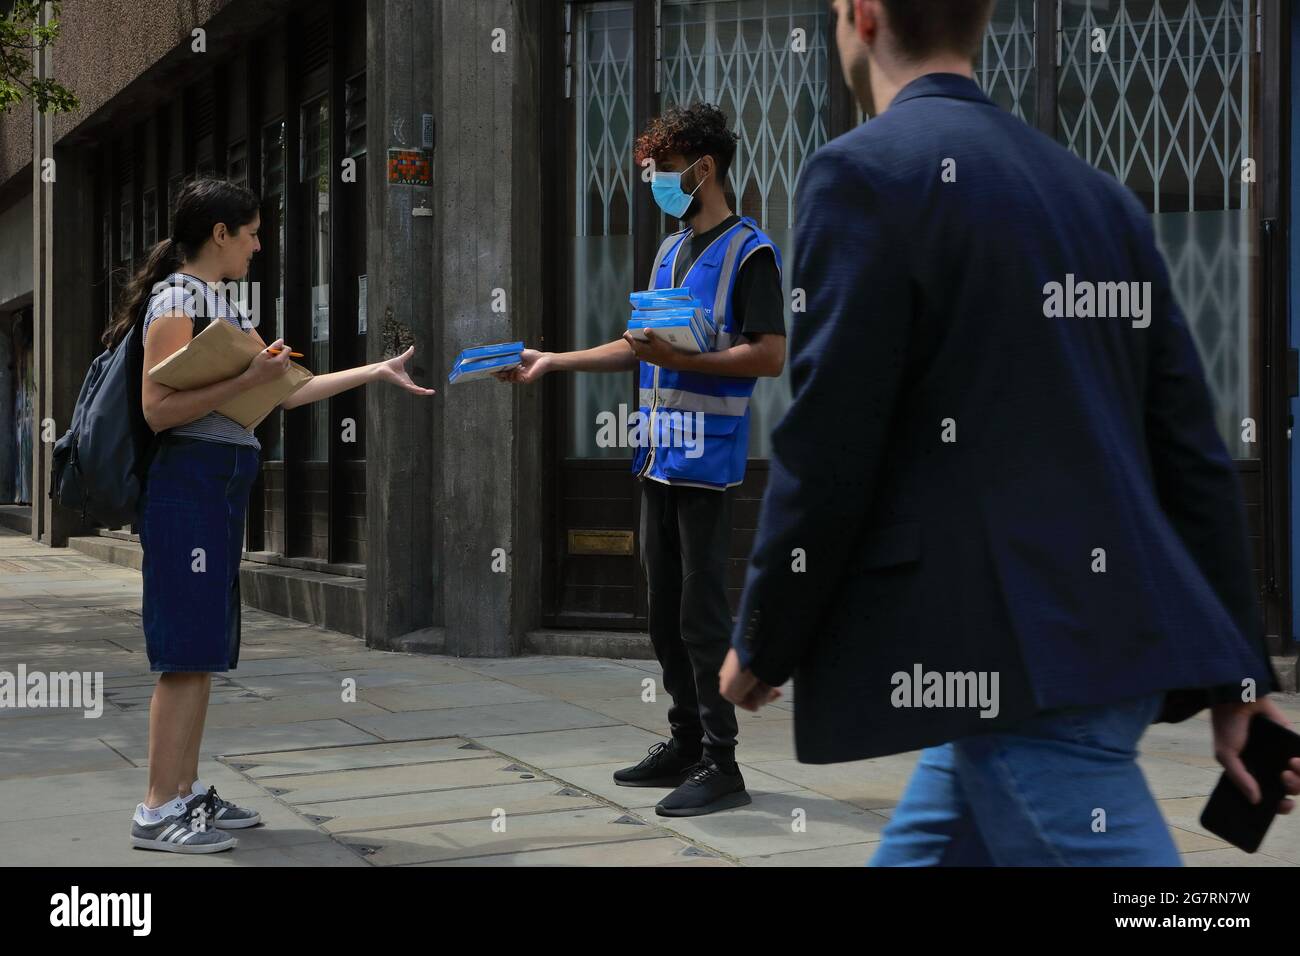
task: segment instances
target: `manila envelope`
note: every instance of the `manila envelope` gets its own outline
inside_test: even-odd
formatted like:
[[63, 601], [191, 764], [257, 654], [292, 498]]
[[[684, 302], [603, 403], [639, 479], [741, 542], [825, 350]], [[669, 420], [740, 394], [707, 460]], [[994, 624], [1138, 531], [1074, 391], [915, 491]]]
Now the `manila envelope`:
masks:
[[[224, 319], [214, 320], [185, 346], [148, 371], [151, 380], [178, 390], [191, 390], [236, 376], [245, 371], [261, 348], [254, 339]], [[278, 379], [250, 388], [218, 407], [216, 411], [236, 421], [251, 431], [278, 405], [313, 378], [311, 371], [291, 361], [287, 371]]]

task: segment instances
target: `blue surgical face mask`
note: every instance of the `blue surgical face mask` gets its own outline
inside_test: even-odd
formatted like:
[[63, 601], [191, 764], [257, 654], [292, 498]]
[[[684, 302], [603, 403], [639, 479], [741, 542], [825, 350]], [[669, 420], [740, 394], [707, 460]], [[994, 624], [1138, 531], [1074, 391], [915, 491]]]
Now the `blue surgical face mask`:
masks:
[[681, 175], [701, 160], [697, 160], [681, 172], [655, 172], [651, 183], [653, 196], [656, 202], [663, 211], [674, 218], [681, 219], [690, 207], [693, 196], [702, 184], [702, 179], [691, 193], [684, 192], [680, 187]]

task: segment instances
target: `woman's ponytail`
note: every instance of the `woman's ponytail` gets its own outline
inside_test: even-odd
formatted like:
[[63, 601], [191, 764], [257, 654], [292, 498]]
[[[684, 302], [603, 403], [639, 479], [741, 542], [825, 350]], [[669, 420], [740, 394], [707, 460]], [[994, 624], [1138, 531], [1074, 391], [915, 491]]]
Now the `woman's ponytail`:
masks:
[[140, 312], [153, 293], [156, 285], [178, 270], [182, 263], [195, 257], [211, 236], [214, 226], [221, 221], [233, 232], [253, 221], [259, 211], [259, 201], [251, 191], [237, 184], [217, 179], [196, 179], [187, 184], [178, 195], [171, 235], [152, 247], [144, 264], [128, 282], [122, 291], [112, 319], [101, 338], [106, 348], [115, 348], [139, 318]]
[[178, 244], [170, 236], [153, 245], [144, 264], [129, 281], [122, 291], [113, 319], [103, 334], [102, 341], [106, 348], [115, 348], [139, 317], [140, 311], [152, 293], [154, 286], [176, 270], [182, 260]]

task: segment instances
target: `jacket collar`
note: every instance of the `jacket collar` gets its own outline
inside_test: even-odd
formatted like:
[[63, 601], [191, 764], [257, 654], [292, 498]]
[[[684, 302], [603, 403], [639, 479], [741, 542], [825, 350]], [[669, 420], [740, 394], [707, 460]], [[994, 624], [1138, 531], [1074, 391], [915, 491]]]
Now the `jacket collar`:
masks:
[[915, 98], [930, 96], [938, 96], [975, 101], [994, 105], [971, 78], [951, 73], [929, 73], [921, 76], [910, 82], [900, 90], [890, 105], [892, 107]]

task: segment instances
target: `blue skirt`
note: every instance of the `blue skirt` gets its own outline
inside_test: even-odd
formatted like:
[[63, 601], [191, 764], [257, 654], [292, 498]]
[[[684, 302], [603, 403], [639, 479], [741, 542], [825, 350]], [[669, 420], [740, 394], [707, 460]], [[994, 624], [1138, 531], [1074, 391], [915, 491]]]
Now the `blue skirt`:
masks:
[[260, 455], [256, 448], [189, 438], [165, 437], [158, 442], [143, 491], [139, 528], [143, 554], [143, 626], [150, 669], [155, 672], [222, 672], [237, 666], [240, 642], [240, 606], [239, 573], [249, 492], [259, 469]]

